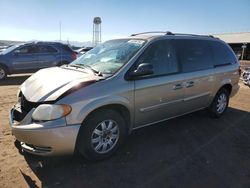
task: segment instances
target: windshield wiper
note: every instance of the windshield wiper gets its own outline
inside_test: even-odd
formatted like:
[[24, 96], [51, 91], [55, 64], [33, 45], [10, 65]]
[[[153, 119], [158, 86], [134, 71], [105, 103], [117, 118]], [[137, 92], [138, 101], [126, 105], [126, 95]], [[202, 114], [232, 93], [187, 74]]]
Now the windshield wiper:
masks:
[[84, 67], [82, 66], [79, 65], [81, 64], [68, 64], [70, 65], [66, 65], [72, 67], [80, 68], [84, 69]]
[[73, 66], [82, 68], [86, 68], [92, 71], [93, 73], [98, 75], [99, 76], [103, 76], [101, 72], [94, 69], [90, 66], [85, 64], [74, 64], [69, 66]]

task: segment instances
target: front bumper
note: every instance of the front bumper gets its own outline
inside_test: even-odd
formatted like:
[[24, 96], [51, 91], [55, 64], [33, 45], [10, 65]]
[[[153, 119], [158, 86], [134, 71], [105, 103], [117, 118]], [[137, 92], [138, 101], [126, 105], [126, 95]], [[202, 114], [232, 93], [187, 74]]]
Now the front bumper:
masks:
[[65, 118], [57, 119], [57, 120], [35, 123], [31, 121], [31, 115], [34, 109], [29, 112], [21, 122], [16, 122], [14, 116], [15, 106], [11, 110], [9, 119], [12, 133], [21, 144], [22, 148], [26, 151], [33, 154], [46, 156], [53, 155], [70, 154], [74, 153], [76, 141], [80, 125], [66, 125], [66, 121]]

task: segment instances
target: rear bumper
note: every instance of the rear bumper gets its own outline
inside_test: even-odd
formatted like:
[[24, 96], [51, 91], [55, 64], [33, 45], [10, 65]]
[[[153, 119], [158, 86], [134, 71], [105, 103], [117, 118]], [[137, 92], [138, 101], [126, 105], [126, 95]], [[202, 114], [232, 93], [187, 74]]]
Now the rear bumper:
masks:
[[70, 154], [74, 153], [76, 141], [80, 125], [66, 125], [65, 118], [60, 119], [52, 121], [49, 121], [41, 123], [36, 123], [22, 124], [22, 122], [18, 124], [13, 120], [13, 108], [10, 114], [10, 123], [12, 134], [15, 136], [17, 140], [21, 142], [22, 149], [30, 153], [38, 155], [47, 156], [53, 155]]

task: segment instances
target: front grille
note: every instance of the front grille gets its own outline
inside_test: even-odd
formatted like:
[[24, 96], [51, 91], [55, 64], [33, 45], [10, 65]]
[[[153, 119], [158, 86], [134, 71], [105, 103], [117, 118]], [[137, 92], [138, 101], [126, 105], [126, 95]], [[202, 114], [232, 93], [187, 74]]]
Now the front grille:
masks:
[[23, 94], [21, 94], [20, 103], [22, 112], [23, 111], [28, 112], [33, 108], [34, 108], [38, 107], [39, 103], [31, 102], [27, 100]]
[[36, 103], [28, 101], [22, 93], [21, 92], [19, 96], [20, 98], [19, 103], [14, 106], [13, 111], [13, 120], [18, 121], [16, 122], [21, 122], [27, 114], [32, 108], [36, 108], [39, 104], [40, 103]]
[[38, 102], [32, 102], [28, 101], [22, 93], [20, 93], [20, 104], [15, 105], [15, 107], [13, 113], [13, 119], [18, 122], [22, 121], [23, 119], [31, 109], [36, 108], [41, 104], [52, 104], [53, 102], [54, 101]]

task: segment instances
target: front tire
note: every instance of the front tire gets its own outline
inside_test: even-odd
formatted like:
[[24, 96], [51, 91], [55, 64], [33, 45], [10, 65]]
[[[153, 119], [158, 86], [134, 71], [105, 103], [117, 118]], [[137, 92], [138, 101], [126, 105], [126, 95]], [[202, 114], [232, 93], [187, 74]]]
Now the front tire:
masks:
[[7, 76], [7, 71], [5, 67], [0, 65], [0, 80], [4, 80]]
[[98, 111], [91, 115], [83, 124], [79, 132], [77, 143], [77, 150], [81, 154], [87, 159], [93, 161], [102, 160], [107, 158], [111, 156], [119, 147], [124, 141], [127, 135], [127, 132], [124, 118], [117, 112], [113, 110], [107, 109]]
[[223, 88], [219, 90], [214, 99], [212, 103], [209, 108], [209, 112], [211, 117], [216, 118], [218, 118], [222, 116], [227, 109], [228, 108], [229, 98], [230, 95], [227, 89]]

